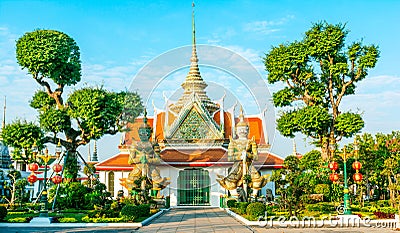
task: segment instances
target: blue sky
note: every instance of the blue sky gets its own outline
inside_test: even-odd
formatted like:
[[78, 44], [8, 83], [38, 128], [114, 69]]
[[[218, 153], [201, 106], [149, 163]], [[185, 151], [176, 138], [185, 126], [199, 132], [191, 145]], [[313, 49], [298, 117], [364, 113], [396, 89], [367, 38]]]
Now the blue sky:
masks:
[[[25, 72], [18, 67], [15, 57], [15, 41], [25, 33], [38, 29], [52, 29], [62, 31], [74, 38], [80, 48], [83, 69], [82, 83], [87, 83], [91, 85], [102, 84], [109, 89], [117, 91], [130, 87], [134, 76], [145, 64], [165, 52], [191, 43], [191, 1], [41, 1], [1, 0], [0, 5], [0, 84], [1, 108], [3, 104], [3, 96], [7, 95], [7, 123], [18, 117], [35, 121], [37, 113], [28, 107], [29, 99], [38, 86]], [[377, 44], [381, 51], [381, 56], [375, 69], [371, 70], [367, 79], [358, 84], [357, 95], [344, 99], [342, 110], [352, 109], [362, 112], [366, 125], [362, 132], [389, 132], [400, 129], [400, 122], [397, 118], [400, 112], [400, 78], [399, 63], [400, 45], [399, 41], [400, 1], [365, 1], [354, 0], [352, 1], [196, 1], [196, 34], [198, 44], [223, 46], [239, 54], [251, 62], [263, 78], [267, 76], [260, 58], [273, 46], [290, 41], [301, 39], [305, 31], [315, 22], [325, 20], [330, 23], [346, 23], [349, 30], [348, 42], [361, 39], [367, 44]], [[103, 159], [116, 153], [119, 136], [108, 136], [99, 145], [99, 156]], [[276, 139], [271, 151], [284, 156], [292, 152], [291, 141], [276, 134]], [[298, 150], [303, 153], [310, 149], [303, 137], [299, 135], [296, 139]], [[205, 68], [201, 68], [204, 80], [209, 83], [218, 76]], [[179, 87], [186, 70], [178, 77], [172, 77], [168, 85]], [[280, 86], [267, 86], [271, 92], [276, 91]], [[214, 100], [220, 96], [209, 93]], [[249, 109], [248, 114], [256, 114], [253, 110]]]

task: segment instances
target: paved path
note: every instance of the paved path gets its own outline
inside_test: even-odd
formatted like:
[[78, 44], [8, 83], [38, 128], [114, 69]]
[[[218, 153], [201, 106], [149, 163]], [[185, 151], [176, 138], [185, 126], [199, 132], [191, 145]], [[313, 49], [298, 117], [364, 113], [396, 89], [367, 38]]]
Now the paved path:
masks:
[[164, 214], [157, 219], [153, 220], [148, 226], [145, 226], [137, 230], [137, 232], [161, 232], [165, 233], [174, 232], [186, 232], [184, 233], [193, 232], [217, 232], [221, 233], [236, 232], [245, 233], [254, 231], [243, 225], [234, 218], [230, 216], [224, 211], [217, 208], [174, 208]]

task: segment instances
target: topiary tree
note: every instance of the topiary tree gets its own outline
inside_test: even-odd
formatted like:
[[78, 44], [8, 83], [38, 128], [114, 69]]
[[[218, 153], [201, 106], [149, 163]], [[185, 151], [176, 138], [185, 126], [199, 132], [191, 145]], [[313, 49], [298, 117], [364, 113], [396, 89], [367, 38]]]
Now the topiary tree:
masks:
[[333, 25], [326, 22], [312, 24], [312, 28], [305, 32], [305, 37], [301, 40], [275, 46], [267, 53], [264, 59], [265, 66], [268, 73], [268, 80], [269, 84], [280, 82], [287, 86], [272, 95], [275, 107], [286, 107], [277, 121], [277, 128], [283, 136], [294, 137], [295, 133], [299, 132], [313, 139], [315, 143], [322, 147], [322, 157], [326, 160], [329, 156], [328, 150], [330, 141], [335, 143], [345, 137], [351, 137], [362, 129], [364, 125], [361, 115], [350, 111], [345, 113], [340, 107], [344, 97], [355, 93], [356, 83], [366, 78], [370, 69], [375, 67], [379, 54], [378, 46], [372, 45], [365, 45], [360, 41], [347, 44], [345, 40], [349, 31], [341, 24]]
[[[38, 110], [40, 127], [31, 123], [16, 121], [6, 127], [2, 134], [5, 143], [17, 149], [23, 149], [26, 161], [30, 160], [31, 150], [34, 141], [40, 148], [45, 143], [57, 144], [59, 141], [67, 151], [67, 159], [64, 165], [64, 176], [71, 181], [76, 180], [78, 171], [77, 160], [77, 147], [88, 144], [92, 140], [100, 139], [103, 135], [108, 134], [112, 135], [125, 130], [128, 122], [132, 122], [141, 112], [143, 108], [139, 94], [124, 91], [118, 92], [110, 92], [101, 87], [85, 87], [72, 92], [65, 101], [63, 96], [65, 87], [76, 85], [81, 79], [81, 65], [79, 48], [74, 40], [65, 33], [52, 30], [37, 30], [25, 34], [17, 40], [16, 47], [17, 60], [22, 69], [26, 69], [31, 76], [43, 89], [36, 92], [30, 102], [30, 106]], [[21, 127], [24, 131], [18, 131]]]
[[264, 216], [265, 214], [266, 208], [265, 204], [258, 202], [253, 202], [255, 203], [251, 203], [247, 206], [246, 211], [247, 214], [253, 217], [257, 217]]
[[294, 216], [298, 214], [302, 206], [302, 198], [305, 192], [306, 187], [308, 184], [307, 176], [304, 176], [303, 171], [299, 168], [300, 161], [295, 155], [290, 155], [285, 158], [284, 163], [284, 168], [273, 171], [271, 178], [276, 184], [276, 193], [281, 195], [280, 204], [288, 210], [290, 216]]
[[25, 196], [25, 191], [27, 183], [28, 183], [26, 179], [21, 177], [21, 172], [15, 169], [11, 166], [10, 170], [8, 172], [7, 176], [10, 182], [6, 182], [4, 186], [5, 189], [9, 190], [10, 196], [3, 196], [3, 197], [8, 203], [13, 208], [17, 201], [18, 201], [22, 202]]

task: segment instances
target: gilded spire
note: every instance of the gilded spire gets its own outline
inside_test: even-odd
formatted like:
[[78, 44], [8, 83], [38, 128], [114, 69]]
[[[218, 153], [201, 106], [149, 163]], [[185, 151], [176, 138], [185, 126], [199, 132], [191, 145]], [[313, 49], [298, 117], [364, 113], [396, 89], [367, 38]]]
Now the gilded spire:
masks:
[[245, 122], [244, 117], [242, 105], [240, 108], [239, 121], [236, 126], [236, 127], [247, 126], [248, 126], [247, 122]]
[[199, 85], [200, 84], [197, 89], [200, 90], [204, 90], [207, 86], [207, 85], [201, 77], [198, 65], [198, 59], [196, 45], [195, 24], [194, 1], [192, 4], [192, 54], [190, 59], [191, 63], [190, 69], [185, 81], [182, 85], [182, 87], [186, 90], [187, 88], [191, 86], [193, 90], [190, 90], [193, 92], [195, 88], [194, 86], [195, 84]]
[[199, 60], [197, 54], [195, 28], [195, 24], [194, 1], [192, 4], [192, 52], [190, 60], [191, 64], [190, 63], [190, 68], [185, 80], [181, 85], [184, 90], [184, 93], [176, 103], [175, 105], [171, 106], [171, 110], [175, 112], [175, 113], [179, 113], [183, 106], [189, 101], [193, 101], [193, 96], [197, 95], [210, 114], [214, 112], [219, 109], [218, 105], [211, 101], [207, 95], [205, 91], [207, 85], [201, 76], [198, 63]]

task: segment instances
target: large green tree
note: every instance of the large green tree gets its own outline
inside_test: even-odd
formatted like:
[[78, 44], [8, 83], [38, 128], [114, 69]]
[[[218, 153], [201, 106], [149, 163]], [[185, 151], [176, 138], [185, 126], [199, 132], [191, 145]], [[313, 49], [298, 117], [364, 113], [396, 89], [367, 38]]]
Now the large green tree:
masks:
[[349, 31], [341, 24], [333, 25], [326, 22], [312, 24], [312, 28], [305, 32], [305, 37], [301, 40], [275, 46], [267, 53], [264, 59], [265, 66], [268, 73], [268, 83], [273, 84], [279, 82], [286, 86], [272, 95], [275, 107], [284, 107], [277, 122], [277, 128], [283, 136], [292, 137], [299, 132], [313, 139], [322, 149], [322, 155], [325, 160], [329, 157], [328, 149], [330, 143], [336, 143], [344, 137], [351, 137], [363, 128], [364, 122], [360, 114], [353, 112], [343, 112], [340, 107], [344, 97], [355, 93], [356, 83], [367, 77], [369, 70], [375, 66], [379, 56], [379, 51], [377, 45], [363, 45], [362, 41], [358, 41], [348, 44], [344, 41]]
[[11, 124], [6, 126], [2, 133], [5, 143], [24, 152], [25, 158], [28, 162], [31, 154], [30, 150], [34, 142], [39, 146], [48, 143], [56, 144], [60, 142], [67, 152], [67, 160], [64, 171], [67, 178], [76, 179], [78, 170], [77, 161], [77, 148], [101, 137], [106, 134], [112, 135], [125, 130], [128, 122], [132, 122], [141, 112], [143, 108], [139, 94], [124, 91], [118, 92], [110, 92], [101, 87], [87, 87], [76, 89], [71, 93], [64, 102], [64, 87], [76, 85], [81, 79], [81, 65], [79, 48], [74, 40], [63, 32], [51, 30], [37, 30], [25, 34], [16, 42], [16, 51], [18, 64], [29, 73], [32, 77], [43, 89], [35, 92], [29, 106], [38, 110], [40, 126], [21, 121], [15, 121]]
[[[367, 185], [366, 189], [369, 195], [370, 187], [371, 187], [375, 190], [375, 194], [381, 194], [387, 191], [386, 187], [393, 186], [392, 182], [400, 175], [400, 168], [396, 164], [400, 164], [400, 131], [394, 131], [388, 134], [378, 133], [374, 135], [367, 133], [357, 136], [357, 140], [359, 144], [359, 159], [362, 164], [362, 168], [360, 172], [363, 173]], [[381, 195], [382, 199], [386, 195]], [[391, 199], [393, 196], [393, 192], [392, 194]]]

